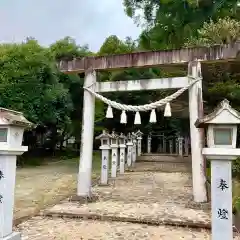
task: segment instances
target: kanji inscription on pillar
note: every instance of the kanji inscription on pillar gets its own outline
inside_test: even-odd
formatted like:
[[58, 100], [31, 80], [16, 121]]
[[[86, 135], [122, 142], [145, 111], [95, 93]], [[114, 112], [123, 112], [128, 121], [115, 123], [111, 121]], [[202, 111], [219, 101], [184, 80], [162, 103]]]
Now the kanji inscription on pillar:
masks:
[[[4, 177], [4, 175], [1, 169], [0, 172], [0, 179], [1, 181]], [[3, 197], [1, 193], [0, 196], [0, 203], [2, 203]]]
[[229, 219], [228, 216], [229, 213], [228, 210], [223, 208], [224, 209], [219, 208], [217, 214], [218, 212], [218, 218], [224, 220], [228, 220]]
[[103, 169], [106, 169], [107, 168], [106, 164], [107, 166], [107, 158], [108, 157], [104, 156], [103, 161]]
[[0, 169], [0, 181], [3, 177], [4, 179], [4, 175], [2, 171]]
[[222, 179], [220, 179], [220, 182], [218, 188], [220, 188], [223, 192], [224, 190], [229, 188], [227, 184], [226, 180]]

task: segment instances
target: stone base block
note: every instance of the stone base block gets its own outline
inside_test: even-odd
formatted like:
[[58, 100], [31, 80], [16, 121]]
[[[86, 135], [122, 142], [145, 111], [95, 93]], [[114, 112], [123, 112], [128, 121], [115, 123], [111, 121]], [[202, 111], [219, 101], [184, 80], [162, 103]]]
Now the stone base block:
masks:
[[95, 202], [98, 200], [98, 196], [93, 195], [84, 197], [82, 196], [78, 196], [76, 195], [69, 198], [70, 203], [71, 202], [76, 202], [84, 204], [88, 203]]
[[109, 183], [105, 184], [100, 183], [99, 182], [98, 187], [105, 187], [109, 186]]
[[2, 238], [0, 238], [0, 240], [21, 240], [21, 233], [17, 232], [13, 232], [13, 233], [9, 235]]

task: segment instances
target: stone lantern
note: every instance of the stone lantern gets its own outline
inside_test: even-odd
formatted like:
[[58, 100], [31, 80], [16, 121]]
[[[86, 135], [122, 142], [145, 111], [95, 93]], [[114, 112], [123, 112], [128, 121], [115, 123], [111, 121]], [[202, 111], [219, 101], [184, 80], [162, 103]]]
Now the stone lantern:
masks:
[[95, 138], [98, 139], [101, 141], [101, 145], [99, 149], [101, 149], [102, 153], [101, 171], [100, 183], [103, 185], [107, 185], [108, 183], [108, 175], [109, 163], [109, 159], [110, 141], [111, 135], [105, 130], [103, 130], [102, 134], [101, 134]]
[[147, 153], [151, 153], [151, 146], [152, 138], [151, 133], [150, 133], [147, 138]]
[[184, 138], [181, 136], [179, 136], [178, 139], [178, 152], [179, 156], [183, 157], [183, 142]]
[[230, 106], [228, 100], [223, 100], [215, 110], [210, 114], [195, 122], [196, 127], [205, 128], [207, 129], [207, 148], [203, 148], [202, 153], [207, 159], [211, 160], [211, 187], [212, 221], [212, 240], [218, 240], [233, 239], [232, 220], [232, 177], [231, 172], [232, 160], [236, 159], [237, 156], [240, 156], [240, 149], [236, 149], [237, 129], [237, 125], [240, 124], [240, 113], [238, 112]]
[[134, 165], [136, 161], [137, 155], [137, 137], [136, 133], [132, 132], [132, 140], [133, 144], [132, 149], [132, 165]]
[[21, 240], [21, 234], [13, 231], [13, 226], [12, 228], [13, 219], [14, 197], [15, 182], [16, 170], [16, 161], [17, 155], [21, 155], [28, 150], [28, 146], [22, 146], [22, 144], [24, 129], [33, 125], [24, 117], [22, 113], [2, 108], [0, 108], [0, 239], [7, 240]]
[[137, 137], [137, 155], [140, 156], [141, 156], [142, 150], [142, 138], [143, 134], [139, 129], [136, 133]]
[[130, 167], [131, 167], [132, 163], [132, 152], [133, 144], [132, 137], [131, 133], [128, 133], [127, 138], [127, 144], [126, 142], [127, 148], [127, 166]]
[[124, 136], [122, 132], [119, 137], [119, 141], [120, 155], [120, 174], [123, 174], [125, 169], [125, 155], [126, 143], [126, 139], [127, 139], [125, 135]]
[[110, 144], [112, 152], [111, 158], [112, 156], [111, 169], [111, 177], [114, 178], [117, 176], [117, 172], [118, 158], [118, 146], [119, 148], [118, 141], [118, 135], [113, 131], [111, 135], [111, 146]]

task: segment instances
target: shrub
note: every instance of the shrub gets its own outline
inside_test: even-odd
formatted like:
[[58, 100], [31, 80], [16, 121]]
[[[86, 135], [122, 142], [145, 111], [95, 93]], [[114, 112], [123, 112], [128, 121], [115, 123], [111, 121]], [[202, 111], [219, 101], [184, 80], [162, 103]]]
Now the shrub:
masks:
[[240, 179], [240, 157], [238, 157], [234, 162], [233, 160], [232, 169], [232, 174], [234, 178]]

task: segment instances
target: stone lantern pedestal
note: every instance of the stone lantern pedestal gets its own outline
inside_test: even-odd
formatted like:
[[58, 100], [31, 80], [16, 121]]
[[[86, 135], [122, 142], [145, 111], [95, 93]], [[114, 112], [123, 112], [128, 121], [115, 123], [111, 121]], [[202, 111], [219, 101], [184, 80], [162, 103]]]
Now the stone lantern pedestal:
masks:
[[28, 146], [22, 146], [24, 128], [29, 127], [31, 124], [23, 115], [22, 113], [6, 109], [0, 108], [0, 240], [21, 240], [21, 234], [17, 232], [13, 232], [13, 220], [14, 198], [15, 187], [16, 165], [16, 160], [18, 155], [21, 155], [28, 150]]
[[101, 145], [99, 149], [102, 151], [101, 171], [100, 182], [101, 185], [107, 185], [108, 183], [108, 175], [109, 163], [109, 159], [110, 141], [111, 135], [109, 134], [104, 130], [103, 130], [102, 134], [101, 134], [95, 138], [101, 140]]
[[119, 141], [120, 155], [120, 174], [124, 174], [125, 168], [125, 151], [126, 147], [125, 140], [126, 142], [126, 137], [121, 133], [119, 137]]
[[129, 132], [127, 141], [126, 146], [127, 144], [127, 166], [130, 167], [131, 167], [132, 163], [132, 152], [133, 144], [131, 135]]
[[228, 100], [223, 100], [220, 104], [212, 113], [196, 121], [196, 127], [207, 128], [207, 148], [202, 148], [202, 154], [211, 161], [211, 200], [212, 222], [212, 240], [232, 240], [233, 238], [232, 200], [232, 161], [238, 156], [240, 156], [240, 149], [236, 149], [237, 129], [237, 125], [240, 124], [240, 113], [230, 107]]
[[112, 178], [116, 178], [117, 174], [118, 157], [118, 136], [114, 131], [111, 135], [111, 145], [110, 145], [112, 152], [111, 157], [112, 161], [111, 162], [111, 176]]

